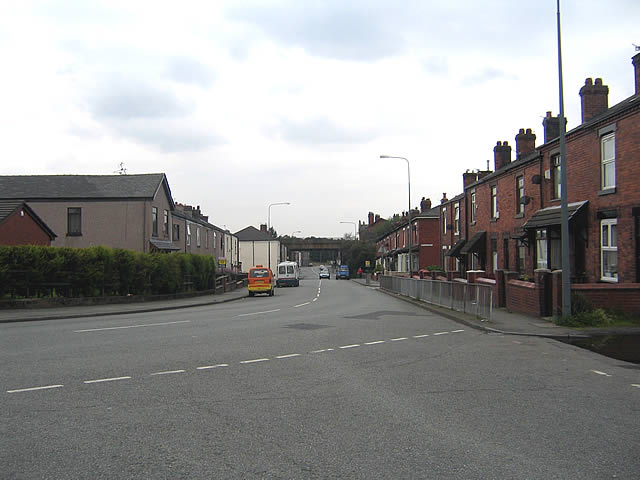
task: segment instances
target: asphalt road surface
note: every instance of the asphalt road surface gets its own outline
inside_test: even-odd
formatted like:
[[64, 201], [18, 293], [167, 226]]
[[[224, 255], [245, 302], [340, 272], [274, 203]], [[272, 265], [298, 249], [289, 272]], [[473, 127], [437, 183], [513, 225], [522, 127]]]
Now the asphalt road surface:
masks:
[[640, 479], [640, 371], [637, 366], [547, 339], [484, 334], [352, 281], [320, 280], [312, 269], [304, 269], [300, 288], [278, 288], [274, 297], [260, 296], [214, 306], [119, 316], [0, 325], [0, 479], [295, 479], [299, 478], [392, 479]]

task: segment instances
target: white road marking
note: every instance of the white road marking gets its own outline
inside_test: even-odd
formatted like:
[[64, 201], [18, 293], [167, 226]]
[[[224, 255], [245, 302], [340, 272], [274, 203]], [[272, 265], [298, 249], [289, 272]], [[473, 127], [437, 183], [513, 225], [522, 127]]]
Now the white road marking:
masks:
[[297, 305], [296, 305], [292, 308], [297, 308], [303, 306], [308, 305], [312, 302], [307, 302]]
[[258, 358], [260, 359], [256, 359], [250, 360], [240, 361], [241, 364], [248, 364], [262, 362], [269, 361], [269, 359], [267, 358]]
[[52, 385], [36, 387], [25, 388], [21, 389], [7, 390], [7, 393], [16, 393], [32, 391], [51, 389], [64, 387], [63, 386], [65, 385], [59, 384], [57, 385]]
[[438, 332], [433, 334], [434, 336], [447, 334], [450, 332]]
[[605, 372], [600, 371], [596, 370], [591, 370], [591, 372], [592, 372], [599, 375], [604, 376], [610, 377], [611, 375]]
[[332, 348], [328, 348], [326, 349], [322, 349], [309, 352], [312, 353], [322, 353], [330, 351], [334, 351], [334, 349]]
[[464, 330], [462, 329], [457, 330], [451, 331], [451, 333], [457, 333], [464, 332]]
[[277, 312], [281, 310], [279, 309], [275, 309], [273, 310], [265, 311], [249, 313], [245, 314], [239, 314], [238, 317], [250, 316], [255, 315], [270, 313]]
[[358, 347], [361, 345], [359, 344], [353, 344], [349, 345], [341, 346], [338, 348], [342, 349], [346, 349]]
[[102, 331], [122, 329], [126, 329], [146, 327], [159, 326], [184, 323], [190, 323], [190, 320], [183, 320], [185, 321], [180, 321], [166, 322], [150, 324], [142, 324], [125, 326], [113, 327], [109, 327], [89, 329], [77, 330], [73, 331], [73, 333], [81, 333], [98, 331]]
[[390, 340], [392, 341], [399, 341], [406, 340], [409, 338], [407, 337], [400, 337], [398, 338], [394, 338]]
[[640, 384], [631, 384], [632, 387], [640, 388]]
[[84, 381], [85, 384], [99, 383], [115, 381], [130, 379], [133, 377], [127, 376], [123, 376], [121, 377], [116, 377], [99, 379], [91, 380]]
[[182, 373], [186, 373], [184, 369], [178, 369], [180, 370], [176, 370], [157, 372], [149, 374], [152, 376], [163, 375]]
[[430, 336], [429, 334], [424, 334], [420, 335], [414, 335], [413, 338], [422, 338]]
[[318, 300], [318, 297], [317, 297], [312, 300], [314, 302]]
[[206, 366], [196, 367], [196, 370], [201, 370], [212, 369], [222, 367], [227, 367], [230, 365], [226, 364], [218, 364], [216, 365], [210, 365]]
[[385, 343], [384, 339], [379, 341], [365, 342], [364, 345], [374, 345], [378, 344]]
[[277, 356], [274, 358], [279, 359], [283, 359], [295, 357], [300, 356], [301, 355], [297, 353], [293, 354], [290, 354]]

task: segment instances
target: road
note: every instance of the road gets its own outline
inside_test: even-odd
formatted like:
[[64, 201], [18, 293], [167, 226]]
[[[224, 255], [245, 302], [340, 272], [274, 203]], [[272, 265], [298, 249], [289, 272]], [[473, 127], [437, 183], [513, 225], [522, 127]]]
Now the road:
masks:
[[640, 479], [640, 374], [639, 367], [548, 339], [484, 334], [353, 281], [319, 280], [311, 269], [304, 269], [301, 287], [277, 289], [275, 297], [261, 296], [213, 306], [151, 313], [0, 325], [0, 397], [3, 401], [0, 428], [1, 479], [227, 479], [316, 478], [393, 479], [440, 478], [463, 479], [568, 479]]

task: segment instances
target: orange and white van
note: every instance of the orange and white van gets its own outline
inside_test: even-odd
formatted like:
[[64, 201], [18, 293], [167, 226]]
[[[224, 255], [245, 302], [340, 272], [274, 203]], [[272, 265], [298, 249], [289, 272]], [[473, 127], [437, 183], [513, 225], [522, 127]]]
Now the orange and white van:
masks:
[[250, 268], [248, 276], [248, 286], [249, 296], [253, 296], [257, 293], [264, 293], [273, 296], [274, 294], [274, 277], [272, 272], [269, 268], [262, 265], [257, 265], [254, 267]]

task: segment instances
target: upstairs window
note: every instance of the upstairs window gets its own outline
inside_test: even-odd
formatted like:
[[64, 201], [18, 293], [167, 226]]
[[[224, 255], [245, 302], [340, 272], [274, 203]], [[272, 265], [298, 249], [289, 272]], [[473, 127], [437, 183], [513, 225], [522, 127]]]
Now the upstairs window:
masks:
[[491, 218], [495, 219], [499, 216], [498, 212], [497, 197], [497, 186], [493, 185], [492, 187], [491, 185]]
[[614, 188], [616, 184], [615, 145], [615, 133], [611, 133], [601, 137], [601, 185], [602, 189]]
[[157, 207], [152, 207], [152, 213], [151, 211], [152, 217], [152, 235], [154, 236], [158, 236], [158, 211]]
[[196, 227], [196, 245], [198, 248], [201, 247], [201, 231], [200, 227]]
[[455, 205], [454, 214], [454, 231], [456, 235], [460, 235], [460, 204], [458, 201]]
[[173, 240], [179, 240], [180, 238], [180, 225], [178, 224], [173, 224]]
[[471, 223], [475, 223], [476, 221], [477, 206], [476, 197], [476, 193], [474, 189], [470, 194], [471, 198], [471, 216], [470, 214], [471, 220], [470, 218]]
[[442, 208], [443, 222], [443, 234], [446, 234], [447, 232], [447, 208], [445, 207]]
[[551, 175], [553, 184], [552, 199], [561, 199], [561, 159], [560, 155], [556, 155], [552, 157], [551, 164]]
[[67, 214], [68, 218], [67, 225], [67, 236], [78, 236], [82, 235], [81, 224], [81, 208], [73, 207], [66, 210], [68, 210]]
[[191, 245], [191, 228], [189, 224], [187, 224], [186, 227], [186, 245], [189, 246]]
[[168, 210], [165, 209], [164, 211], [163, 220], [163, 230], [162, 230], [164, 235], [167, 236], [169, 232], [169, 215]]
[[524, 214], [524, 205], [523, 201], [524, 197], [524, 177], [519, 175], [516, 179], [516, 214]]
[[617, 219], [606, 219], [601, 221], [601, 280], [617, 282], [618, 280], [617, 239]]

